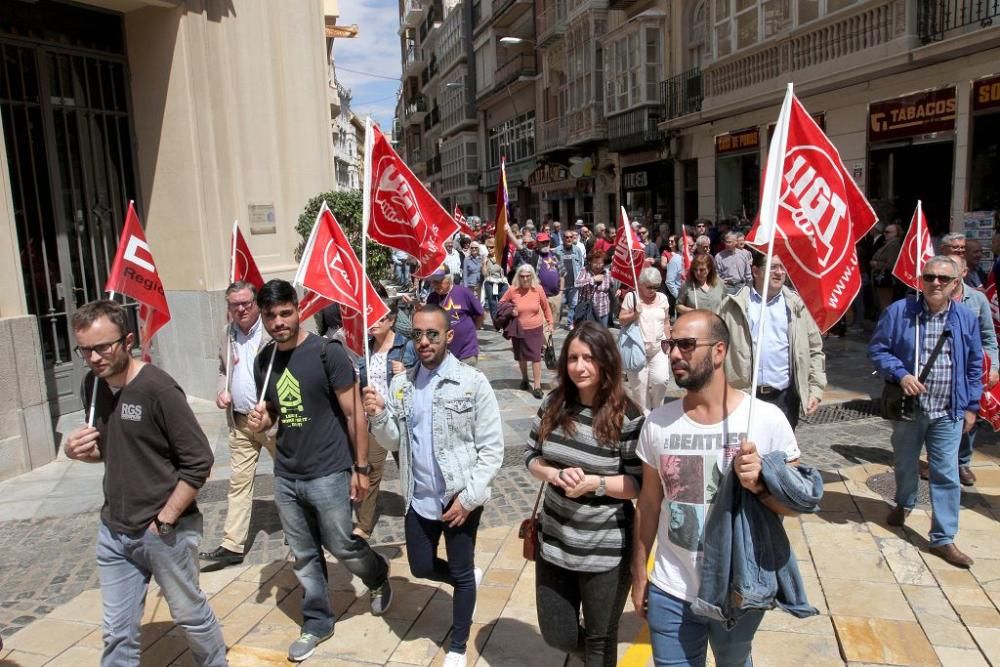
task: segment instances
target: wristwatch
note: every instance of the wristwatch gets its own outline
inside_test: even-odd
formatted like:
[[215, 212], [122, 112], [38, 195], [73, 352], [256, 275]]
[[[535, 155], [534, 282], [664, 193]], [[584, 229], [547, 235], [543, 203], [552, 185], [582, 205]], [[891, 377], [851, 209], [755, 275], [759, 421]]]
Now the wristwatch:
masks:
[[603, 476], [599, 476], [599, 483], [598, 487], [595, 491], [595, 496], [602, 497], [600, 496], [605, 496], [606, 492], [606, 478]]
[[170, 535], [174, 530], [176, 526], [174, 523], [162, 522], [157, 515], [154, 519], [158, 534], [162, 537]]
[[354, 472], [363, 475], [370, 475], [372, 468], [371, 463], [362, 466], [355, 464], [353, 467]]

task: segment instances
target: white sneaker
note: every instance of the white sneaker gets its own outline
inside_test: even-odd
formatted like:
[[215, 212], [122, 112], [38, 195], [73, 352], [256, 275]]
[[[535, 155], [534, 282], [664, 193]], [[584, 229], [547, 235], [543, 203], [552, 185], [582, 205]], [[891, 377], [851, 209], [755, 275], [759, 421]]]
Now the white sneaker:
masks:
[[475, 584], [477, 597], [476, 603], [474, 605], [473, 616], [474, 618], [478, 605], [478, 588], [480, 587], [483, 577], [483, 572], [480, 568], [476, 567], [474, 569]]
[[467, 661], [466, 654], [449, 651], [446, 655], [443, 663], [443, 667], [467, 667]]

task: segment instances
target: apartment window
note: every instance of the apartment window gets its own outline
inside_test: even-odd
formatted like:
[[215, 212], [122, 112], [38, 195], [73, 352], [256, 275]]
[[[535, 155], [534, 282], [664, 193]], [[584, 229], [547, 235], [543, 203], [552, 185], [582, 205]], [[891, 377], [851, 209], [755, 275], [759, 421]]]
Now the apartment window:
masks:
[[701, 67], [706, 57], [706, 45], [708, 0], [703, 0], [696, 4], [691, 14], [689, 29], [688, 54], [689, 61], [686, 69], [697, 68]]
[[608, 44], [604, 52], [607, 81], [605, 100], [608, 113], [620, 112], [641, 104], [654, 103], [658, 101], [657, 85], [660, 78], [660, 31], [654, 26], [639, 26], [633, 31]]
[[441, 168], [443, 179], [442, 192], [451, 192], [477, 186], [479, 177], [478, 166], [478, 150], [475, 136], [469, 136], [444, 147], [441, 153]]
[[438, 55], [437, 62], [442, 73], [446, 72], [449, 68], [463, 56], [465, 51], [465, 44], [463, 38], [463, 24], [461, 7], [459, 6], [449, 12], [441, 28], [437, 43], [436, 51]]
[[505, 156], [507, 162], [511, 163], [532, 157], [535, 153], [535, 124], [534, 111], [530, 111], [517, 117], [504, 122], [489, 130], [489, 168], [498, 167], [501, 155]]
[[[717, 58], [724, 57], [736, 51], [750, 47], [781, 32], [790, 28], [793, 24], [791, 0], [714, 0], [712, 21], [715, 52]], [[844, 6], [856, 0], [795, 0], [801, 6], [807, 4], [806, 11], [825, 12], [827, 8], [819, 6], [811, 8], [807, 5], [819, 3]]]

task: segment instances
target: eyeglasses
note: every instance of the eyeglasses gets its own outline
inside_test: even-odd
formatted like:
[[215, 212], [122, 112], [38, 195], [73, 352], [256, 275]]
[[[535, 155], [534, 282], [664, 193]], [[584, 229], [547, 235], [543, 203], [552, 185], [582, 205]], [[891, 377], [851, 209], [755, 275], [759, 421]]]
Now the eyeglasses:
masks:
[[679, 338], [677, 339], [667, 339], [661, 340], [661, 348], [665, 354], [669, 354], [675, 346], [683, 353], [689, 353], [693, 351], [698, 347], [714, 345], [720, 341], [714, 340], [691, 338]]
[[924, 273], [922, 276], [923, 281], [929, 283], [940, 282], [938, 283], [947, 284], [957, 279], [956, 276], [945, 275]]
[[232, 310], [249, 309], [253, 306], [254, 302], [255, 301], [249, 300], [248, 301], [234, 302], [228, 302], [228, 308]]
[[410, 333], [410, 338], [414, 343], [419, 343], [425, 335], [428, 341], [433, 344], [439, 342], [443, 336], [442, 332], [432, 329], [423, 330], [419, 329], [412, 329]]
[[87, 347], [75, 346], [73, 351], [82, 359], [86, 359], [90, 358], [91, 354], [95, 352], [102, 357], [108, 356], [115, 346], [125, 340], [124, 335], [120, 338], [110, 342], [97, 344], [97, 345]]

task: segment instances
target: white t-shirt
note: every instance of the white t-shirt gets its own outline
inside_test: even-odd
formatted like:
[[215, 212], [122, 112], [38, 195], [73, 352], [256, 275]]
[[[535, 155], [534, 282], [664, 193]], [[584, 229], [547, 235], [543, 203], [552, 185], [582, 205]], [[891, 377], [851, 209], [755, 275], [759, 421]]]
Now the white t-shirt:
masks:
[[[740, 439], [745, 436], [750, 402], [748, 394], [742, 392], [742, 401], [726, 421], [710, 425], [697, 424], [684, 413], [682, 401], [678, 400], [654, 409], [647, 417], [639, 438], [637, 453], [642, 461], [658, 470], [664, 493], [658, 524], [656, 554], [651, 580], [654, 585], [673, 596], [689, 601], [696, 599], [699, 587], [705, 519], [723, 475], [738, 451]], [[800, 452], [792, 429], [781, 411], [774, 405], [758, 400], [754, 412], [750, 435], [761, 457], [773, 451], [783, 451], [787, 462], [799, 458]]]

